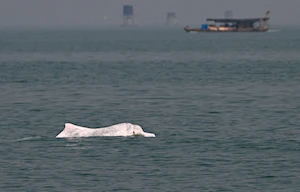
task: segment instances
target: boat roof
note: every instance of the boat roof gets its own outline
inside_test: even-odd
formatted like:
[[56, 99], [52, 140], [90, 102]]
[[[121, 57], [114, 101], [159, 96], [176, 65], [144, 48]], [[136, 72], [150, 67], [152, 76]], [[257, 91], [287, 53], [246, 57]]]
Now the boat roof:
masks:
[[253, 18], [237, 19], [232, 19], [216, 18], [209, 18], [205, 19], [208, 21], [212, 21], [222, 23], [229, 23], [244, 22], [257, 22], [261, 20], [266, 21], [270, 19], [269, 17], [261, 17], [259, 18]]

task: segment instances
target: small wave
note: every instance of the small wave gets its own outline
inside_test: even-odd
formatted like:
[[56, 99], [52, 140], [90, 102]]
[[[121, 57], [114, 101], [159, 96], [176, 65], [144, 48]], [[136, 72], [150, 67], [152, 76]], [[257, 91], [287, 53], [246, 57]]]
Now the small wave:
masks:
[[42, 138], [41, 136], [32, 136], [30, 137], [25, 137], [21, 139], [15, 140], [18, 141], [25, 141], [38, 140]]
[[68, 144], [64, 146], [68, 147], [75, 147], [79, 145], [77, 144]]
[[273, 30], [269, 30], [266, 32], [280, 32], [280, 30], [276, 29], [271, 29]]

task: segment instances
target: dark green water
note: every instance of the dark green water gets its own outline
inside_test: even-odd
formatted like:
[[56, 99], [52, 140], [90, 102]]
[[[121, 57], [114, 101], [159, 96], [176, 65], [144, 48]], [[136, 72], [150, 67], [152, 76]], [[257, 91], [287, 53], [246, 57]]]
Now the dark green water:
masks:
[[[300, 29], [281, 29], [265, 33], [201, 34], [187, 34], [181, 29], [108, 29], [104, 30], [50, 30], [40, 31], [26, 30], [22, 31], [2, 30], [0, 34], [0, 191], [7, 191], [150, 191], [245, 191], [249, 192], [258, 191], [300, 191], [300, 185], [300, 47]], [[56, 139], [55, 136], [63, 129], [66, 122], [89, 127], [102, 127], [123, 122], [128, 122], [141, 125], [145, 131], [156, 133], [157, 138], [110, 138]]]

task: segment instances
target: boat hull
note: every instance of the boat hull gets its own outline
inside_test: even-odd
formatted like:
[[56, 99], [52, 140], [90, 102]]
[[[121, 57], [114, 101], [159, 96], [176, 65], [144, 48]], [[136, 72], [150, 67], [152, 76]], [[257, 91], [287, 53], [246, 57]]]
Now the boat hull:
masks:
[[220, 33], [236, 32], [266, 32], [269, 30], [267, 29], [252, 29], [254, 28], [246, 29], [241, 29], [225, 30], [212, 30], [208, 29], [196, 28], [192, 28], [184, 27], [184, 30], [187, 32], [206, 32], [204, 33], [210, 32], [217, 33], [222, 32]]

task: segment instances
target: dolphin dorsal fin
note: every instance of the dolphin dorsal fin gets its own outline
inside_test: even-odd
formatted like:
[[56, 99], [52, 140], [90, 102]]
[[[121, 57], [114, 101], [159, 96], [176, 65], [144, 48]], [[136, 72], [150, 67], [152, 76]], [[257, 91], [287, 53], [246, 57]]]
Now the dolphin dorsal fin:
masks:
[[75, 125], [76, 124], [66, 123], [65, 122], [65, 126], [64, 130], [69, 132], [70, 131], [81, 130], [79, 129], [83, 130], [81, 129], [87, 129], [87, 128]]

